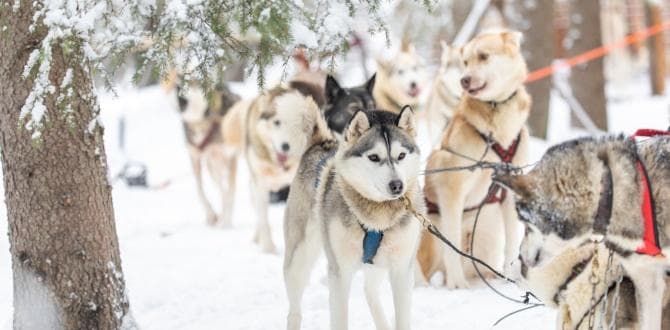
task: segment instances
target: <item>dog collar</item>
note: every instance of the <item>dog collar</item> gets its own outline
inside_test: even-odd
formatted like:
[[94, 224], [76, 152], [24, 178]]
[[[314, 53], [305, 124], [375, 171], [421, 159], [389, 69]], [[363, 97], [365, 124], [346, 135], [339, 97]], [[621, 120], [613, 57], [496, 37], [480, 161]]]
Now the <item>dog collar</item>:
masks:
[[485, 101], [493, 110], [497, 109], [497, 107], [506, 103], [513, 99], [518, 93], [518, 89], [517, 91], [515, 91], [507, 98], [502, 101]]

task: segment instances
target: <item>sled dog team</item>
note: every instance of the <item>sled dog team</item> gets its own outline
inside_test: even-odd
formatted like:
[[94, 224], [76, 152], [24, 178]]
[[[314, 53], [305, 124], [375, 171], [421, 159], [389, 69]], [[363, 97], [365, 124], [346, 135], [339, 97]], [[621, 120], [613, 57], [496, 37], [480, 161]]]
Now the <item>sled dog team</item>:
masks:
[[[266, 252], [276, 253], [268, 218], [270, 199], [288, 193], [284, 219], [284, 277], [289, 304], [287, 329], [301, 329], [302, 297], [316, 261], [323, 251], [327, 258], [331, 329], [347, 329], [350, 284], [355, 271], [362, 270], [365, 276], [365, 294], [376, 329], [410, 329], [411, 287], [425, 284], [440, 271], [448, 288], [467, 288], [477, 275], [471, 263], [422, 229], [413, 212], [425, 214], [456, 247], [517, 279], [550, 306], [557, 308], [559, 329], [584, 329], [615, 324], [618, 329], [670, 329], [669, 296], [664, 288], [670, 264], [665, 257], [670, 242], [670, 184], [670, 138], [658, 136], [637, 144], [629, 137], [585, 138], [552, 147], [527, 175], [505, 175], [486, 169], [435, 172], [420, 180], [421, 161], [427, 157], [426, 171], [470, 166], [479, 161], [505, 163], [520, 167], [528, 164], [529, 135], [525, 125], [532, 103], [524, 86], [527, 70], [520, 48], [521, 34], [515, 31], [484, 32], [459, 49], [443, 45], [441, 64], [428, 95], [424, 116], [418, 109], [419, 96], [427, 84], [422, 61], [412, 46], [405, 44], [393, 59], [378, 61], [378, 71], [362, 86], [343, 87], [331, 76], [309, 71], [308, 65], [287, 84], [268, 89], [254, 99], [240, 100], [222, 84], [206, 95], [197, 85], [183, 86], [176, 82], [179, 105], [200, 199], [210, 225], [230, 226], [234, 199], [237, 158], [244, 153], [251, 177], [252, 200], [257, 222], [254, 240]], [[207, 168], [220, 193], [222, 212], [217, 214], [206, 198], [202, 186], [202, 168]], [[387, 274], [391, 284], [395, 317], [391, 323], [384, 314], [379, 293], [382, 278]], [[418, 119], [426, 119], [433, 150], [423, 155], [417, 143]], [[495, 277], [479, 268], [487, 278]]]

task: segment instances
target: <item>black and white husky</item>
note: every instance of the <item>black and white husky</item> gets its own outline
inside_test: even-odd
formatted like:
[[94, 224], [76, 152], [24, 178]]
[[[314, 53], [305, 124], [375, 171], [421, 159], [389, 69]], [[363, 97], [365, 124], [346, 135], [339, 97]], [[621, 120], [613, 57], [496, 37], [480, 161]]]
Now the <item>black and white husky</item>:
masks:
[[403, 198], [408, 198], [422, 213], [425, 207], [417, 179], [420, 166], [419, 149], [414, 140], [416, 134], [414, 116], [408, 106], [399, 114], [383, 111], [360, 111], [355, 114], [344, 132], [344, 140], [324, 139], [314, 142], [302, 158], [297, 174], [291, 185], [284, 221], [285, 242], [284, 275], [289, 302], [288, 329], [299, 329], [301, 321], [301, 300], [313, 266], [323, 246], [328, 260], [331, 329], [346, 329], [348, 325], [348, 301], [352, 275], [361, 268], [365, 271], [365, 293], [377, 329], [389, 329], [380, 301], [378, 290], [383, 274], [388, 272], [392, 288], [395, 311], [395, 328], [410, 329], [410, 298], [413, 281], [413, 265], [419, 239], [420, 225], [405, 208]]
[[372, 111], [377, 107], [372, 94], [375, 85], [376, 75], [373, 75], [364, 85], [355, 87], [341, 87], [334, 77], [328, 75], [325, 84], [325, 103], [323, 107], [323, 112], [329, 128], [335, 132], [341, 135], [355, 113], [360, 110], [365, 110]]

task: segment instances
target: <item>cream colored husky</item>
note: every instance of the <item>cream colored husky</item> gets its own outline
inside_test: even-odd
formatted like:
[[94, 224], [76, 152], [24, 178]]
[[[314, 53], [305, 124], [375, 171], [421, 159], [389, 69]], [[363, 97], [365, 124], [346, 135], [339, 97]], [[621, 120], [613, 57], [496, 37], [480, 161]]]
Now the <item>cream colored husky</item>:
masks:
[[[464, 68], [461, 85], [466, 92], [440, 142], [439, 149], [432, 152], [428, 159], [427, 170], [471, 165], [477, 160], [482, 159], [491, 162], [507, 162], [518, 166], [527, 164], [529, 136], [525, 124], [530, 111], [531, 100], [523, 85], [527, 72], [526, 65], [520, 51], [521, 34], [517, 32], [504, 31], [485, 33], [477, 36], [460, 50]], [[517, 256], [520, 239], [520, 226], [514, 206], [514, 197], [503, 189], [496, 188], [492, 190], [491, 170], [470, 171], [448, 171], [426, 176], [425, 195], [435, 212], [433, 216], [441, 231], [459, 248], [469, 247], [468, 239], [477, 205], [483, 204], [475, 238], [473, 254], [496, 268], [503, 265], [507, 271]], [[435, 247], [431, 249], [419, 249], [419, 259], [428, 279], [441, 264], [437, 258], [443, 254], [447, 288], [464, 288], [469, 286], [461, 257], [446, 247], [425, 241], [422, 245]], [[433, 240], [425, 234], [424, 239]]]
[[373, 94], [378, 109], [388, 110], [397, 113], [406, 105], [412, 106], [415, 110], [419, 103], [419, 98], [421, 93], [425, 87], [426, 79], [424, 64], [424, 60], [416, 53], [414, 46], [406, 42], [403, 42], [400, 52], [392, 58], [387, 60], [379, 58], [377, 60], [378, 69]]

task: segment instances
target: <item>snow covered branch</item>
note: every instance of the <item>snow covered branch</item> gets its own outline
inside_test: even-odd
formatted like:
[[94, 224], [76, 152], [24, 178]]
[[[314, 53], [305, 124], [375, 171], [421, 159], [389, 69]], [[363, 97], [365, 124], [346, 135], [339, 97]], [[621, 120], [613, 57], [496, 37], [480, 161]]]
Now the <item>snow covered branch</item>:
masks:
[[247, 62], [246, 74], [256, 73], [259, 85], [264, 85], [263, 69], [278, 59], [287, 61], [297, 46], [305, 48], [309, 57], [332, 58], [346, 51], [356, 15], [363, 21], [372, 21], [370, 31], [387, 32], [380, 8], [381, 0], [338, 1], [318, 0], [303, 2], [298, 0], [54, 0], [33, 2], [14, 0], [14, 10], [24, 6], [36, 6], [31, 32], [45, 32], [45, 36], [31, 54], [23, 71], [23, 78], [34, 80], [34, 87], [21, 110], [21, 117], [26, 127], [37, 138], [46, 113], [45, 98], [55, 92], [60, 109], [73, 111], [67, 104], [72, 92], [67, 90], [72, 77], [72, 67], [61, 82], [50, 81], [50, 75], [53, 46], [57, 45], [71, 53], [72, 65], [83, 65], [87, 73], [100, 75], [110, 88], [114, 85], [109, 75], [124, 62], [129, 54], [140, 53], [140, 63], [136, 78], [150, 67], [158, 77], [164, 77], [172, 68], [181, 73], [185, 80], [196, 80], [206, 86], [214, 85], [227, 64]]

